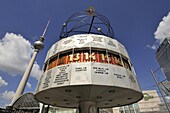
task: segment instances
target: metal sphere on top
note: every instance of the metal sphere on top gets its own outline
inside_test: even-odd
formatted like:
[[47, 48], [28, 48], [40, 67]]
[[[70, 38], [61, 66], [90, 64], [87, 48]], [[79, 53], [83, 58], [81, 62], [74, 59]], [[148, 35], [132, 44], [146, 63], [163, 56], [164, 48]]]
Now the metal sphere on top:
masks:
[[43, 42], [44, 38], [42, 36], [39, 40], [34, 43], [34, 48], [39, 51], [43, 49], [44, 47], [44, 43]]
[[87, 15], [94, 16], [95, 12], [95, 11], [94, 7], [91, 7], [91, 6], [85, 11], [89, 14]]
[[114, 38], [114, 32], [110, 24], [110, 23], [106, 17], [96, 12], [94, 8], [93, 7], [89, 7], [86, 11], [82, 12], [76, 13], [69, 17], [69, 19], [65, 22], [63, 24], [60, 35], [60, 39], [64, 38], [77, 34], [98, 34], [103, 35]]

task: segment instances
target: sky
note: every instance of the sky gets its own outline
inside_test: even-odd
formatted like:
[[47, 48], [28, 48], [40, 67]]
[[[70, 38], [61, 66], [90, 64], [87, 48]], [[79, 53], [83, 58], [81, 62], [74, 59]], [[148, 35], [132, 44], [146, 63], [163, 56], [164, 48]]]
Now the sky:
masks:
[[[15, 92], [29, 61], [34, 50], [33, 47], [34, 42], [41, 36], [48, 20], [52, 21], [45, 36], [45, 40], [44, 42], [45, 46], [43, 50], [39, 52], [35, 62], [26, 87], [24, 92], [34, 92], [36, 87], [47, 52], [52, 45], [59, 40], [60, 31], [64, 22], [73, 14], [81, 11], [85, 11], [89, 6], [93, 6], [96, 11], [104, 15], [110, 22], [114, 30], [115, 34], [115, 39], [122, 43], [126, 48], [128, 52], [137, 75], [139, 83], [142, 89], [142, 90], [155, 89], [155, 83], [151, 75], [150, 70], [155, 70], [159, 68], [159, 66], [155, 58], [155, 53], [158, 47], [165, 37], [170, 37], [170, 0], [109, 0], [105, 1], [101, 0], [29, 0], [25, 1], [21, 0], [1, 0], [0, 3], [0, 106], [4, 106], [9, 104]], [[165, 79], [160, 70], [155, 72], [157, 77], [159, 81]]]

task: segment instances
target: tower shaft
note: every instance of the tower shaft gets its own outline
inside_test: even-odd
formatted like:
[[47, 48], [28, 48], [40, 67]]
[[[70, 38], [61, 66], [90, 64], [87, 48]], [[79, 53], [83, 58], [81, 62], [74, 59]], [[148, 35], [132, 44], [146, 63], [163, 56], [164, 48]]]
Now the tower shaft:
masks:
[[23, 93], [27, 82], [31, 71], [35, 60], [39, 50], [35, 49], [35, 50], [31, 59], [24, 74], [20, 83], [18, 87], [14, 96], [11, 104], [13, 105], [13, 104]]

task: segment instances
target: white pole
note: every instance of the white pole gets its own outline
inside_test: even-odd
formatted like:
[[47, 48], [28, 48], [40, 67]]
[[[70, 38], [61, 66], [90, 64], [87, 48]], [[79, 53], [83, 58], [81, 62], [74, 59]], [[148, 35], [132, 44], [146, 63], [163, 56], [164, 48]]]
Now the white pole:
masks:
[[24, 74], [20, 83], [18, 87], [14, 96], [11, 104], [13, 105], [13, 104], [16, 100], [17, 99], [21, 96], [21, 93], [22, 95], [25, 88], [26, 84], [28, 80], [28, 78], [32, 69], [33, 65], [37, 55], [38, 51], [36, 48], [31, 59]]

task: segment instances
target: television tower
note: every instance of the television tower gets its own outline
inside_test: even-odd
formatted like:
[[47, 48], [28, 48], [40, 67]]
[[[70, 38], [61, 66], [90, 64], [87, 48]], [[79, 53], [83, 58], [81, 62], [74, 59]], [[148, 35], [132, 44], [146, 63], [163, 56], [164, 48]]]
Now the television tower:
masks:
[[34, 43], [34, 52], [30, 61], [24, 74], [21, 81], [20, 82], [19, 86], [18, 87], [11, 103], [12, 106], [15, 102], [23, 93], [27, 82], [31, 71], [35, 60], [38, 53], [38, 52], [44, 48], [44, 42], [43, 44], [44, 40], [44, 36], [47, 30], [48, 26], [50, 22], [49, 20], [48, 22], [45, 29], [44, 30], [43, 34], [40, 36], [39, 40]]

